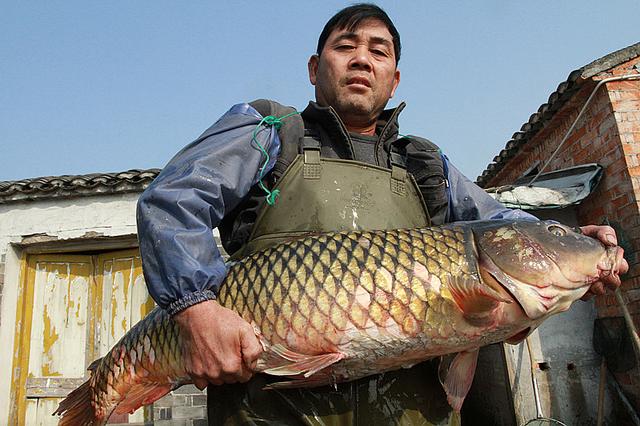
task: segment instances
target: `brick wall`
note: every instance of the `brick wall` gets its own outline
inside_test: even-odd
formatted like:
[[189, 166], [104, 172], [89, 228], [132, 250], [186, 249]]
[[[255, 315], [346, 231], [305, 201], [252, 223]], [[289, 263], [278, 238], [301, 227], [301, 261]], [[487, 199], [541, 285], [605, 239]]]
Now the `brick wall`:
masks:
[[[640, 80], [608, 82], [600, 88], [581, 120], [557, 156], [545, 171], [549, 171], [580, 164], [594, 162], [604, 166], [604, 177], [597, 188], [578, 208], [578, 219], [580, 224], [600, 224], [607, 220], [617, 229], [621, 245], [625, 248], [625, 256], [630, 266], [630, 272], [625, 276], [621, 289], [626, 298], [636, 326], [640, 325]], [[582, 89], [565, 105], [555, 115], [496, 176], [485, 186], [495, 186], [512, 182], [537, 162], [544, 164], [564, 136], [595, 86], [597, 81], [584, 82]], [[629, 371], [615, 375], [625, 394], [636, 408], [640, 407], [640, 367], [636, 367]], [[613, 294], [596, 297], [596, 306], [599, 317], [621, 317], [622, 313]], [[596, 77], [602, 79], [615, 75], [631, 74], [633, 66], [640, 63], [640, 58], [636, 58]]]
[[[614, 225], [620, 232], [626, 252], [625, 257], [630, 265], [630, 270], [623, 284], [623, 290], [627, 298], [631, 302], [628, 306], [632, 314], [640, 314], [640, 234], [640, 216], [639, 212], [640, 188], [640, 81], [620, 81], [607, 83], [607, 92], [609, 96], [616, 125], [616, 138], [619, 146], [615, 153], [611, 153], [610, 157], [615, 157], [616, 161], [610, 171], [606, 171], [610, 184], [606, 189], [609, 200], [606, 207], [609, 211], [609, 216], [614, 219]], [[598, 312], [600, 316], [617, 316], [621, 314], [613, 296], [597, 299]]]
[[206, 400], [207, 398], [205, 391], [199, 391], [194, 385], [186, 385], [172, 392], [154, 403], [153, 408], [153, 412], [154, 425], [159, 426], [207, 426]]

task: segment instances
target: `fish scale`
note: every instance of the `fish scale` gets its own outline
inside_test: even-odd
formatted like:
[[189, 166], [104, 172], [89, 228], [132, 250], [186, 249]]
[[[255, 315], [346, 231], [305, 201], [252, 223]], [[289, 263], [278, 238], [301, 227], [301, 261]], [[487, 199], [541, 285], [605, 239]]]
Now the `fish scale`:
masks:
[[[234, 308], [247, 321], [255, 323], [269, 342], [287, 344], [293, 351], [311, 347], [328, 347], [350, 343], [341, 335], [349, 325], [362, 328], [369, 322], [375, 323], [375, 337], [379, 336], [379, 330], [394, 325], [409, 336], [420, 331], [424, 328], [424, 313], [429, 307], [428, 301], [419, 299], [412, 304], [409, 294], [428, 295], [428, 282], [413, 278], [412, 263], [424, 258], [427, 272], [435, 276], [445, 270], [449, 273], [451, 264], [455, 264], [458, 273], [471, 275], [468, 263], [460, 261], [464, 254], [464, 245], [456, 241], [462, 238], [464, 232], [454, 229], [431, 228], [420, 232], [405, 230], [331, 234], [296, 242], [282, 244], [276, 249], [257, 253], [230, 268], [227, 280], [240, 284], [221, 291], [218, 301], [224, 306]], [[354, 297], [356, 286], [367, 290], [372, 303], [365, 307], [357, 303]], [[429, 334], [451, 330], [438, 321], [433, 321], [434, 328]], [[273, 315], [261, 315], [258, 306], [267, 306], [267, 312], [273, 311]], [[277, 290], [267, 289], [276, 280], [279, 284]], [[281, 260], [283, 268], [269, 268]], [[259, 276], [264, 279], [257, 281], [247, 278]], [[363, 271], [361, 276], [354, 275], [351, 271]], [[319, 336], [325, 336], [322, 343], [318, 342]], [[433, 254], [430, 259], [425, 259], [425, 254]], [[294, 255], [296, 262], [288, 262]], [[309, 300], [320, 301], [314, 305]], [[286, 268], [290, 263], [295, 269]], [[438, 296], [431, 292], [432, 299]], [[329, 252], [329, 256], [320, 255]]]
[[[612, 268], [616, 249], [606, 251], [600, 243], [553, 222], [486, 221], [417, 229], [331, 233], [288, 242], [253, 254], [231, 265], [218, 294], [220, 304], [235, 311], [254, 327], [264, 349], [257, 363], [257, 371], [284, 376], [284, 382], [270, 383], [270, 387], [310, 387], [356, 379], [364, 376], [407, 366], [429, 358], [458, 352], [452, 368], [473, 372], [478, 348], [483, 345], [525, 335], [549, 315], [567, 309], [573, 301], [582, 296], [599, 274], [598, 265], [607, 260]], [[162, 309], [156, 308], [124, 336], [107, 355], [90, 366], [91, 378], [61, 402], [55, 414], [63, 414], [60, 425], [83, 424], [104, 424], [112, 412], [125, 413], [156, 400], [171, 390], [190, 381], [182, 361], [183, 344], [178, 326]], [[443, 385], [451, 405], [459, 411], [474, 374], [453, 374], [444, 378]], [[547, 286], [541, 295], [531, 277], [543, 277]], [[512, 259], [526, 252], [527, 262], [515, 265]], [[551, 290], [557, 294], [552, 304], [546, 297]]]

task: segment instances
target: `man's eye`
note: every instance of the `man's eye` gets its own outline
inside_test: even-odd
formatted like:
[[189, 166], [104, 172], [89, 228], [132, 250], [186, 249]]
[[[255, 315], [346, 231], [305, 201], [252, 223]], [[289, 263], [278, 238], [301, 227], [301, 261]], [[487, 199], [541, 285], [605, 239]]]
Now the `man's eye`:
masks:
[[337, 48], [339, 50], [348, 50], [353, 48], [353, 46], [351, 45], [338, 45]]
[[374, 49], [373, 48], [372, 53], [379, 56], [387, 56], [387, 54], [386, 52], [381, 50]]

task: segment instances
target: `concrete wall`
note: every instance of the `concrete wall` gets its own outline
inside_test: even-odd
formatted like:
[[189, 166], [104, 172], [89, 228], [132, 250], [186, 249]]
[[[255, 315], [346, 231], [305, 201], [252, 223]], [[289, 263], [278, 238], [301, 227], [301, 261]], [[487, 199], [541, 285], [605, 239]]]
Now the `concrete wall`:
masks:
[[[55, 253], [126, 249], [136, 245], [135, 205], [139, 194], [124, 194], [70, 199], [0, 204], [0, 343], [0, 424], [7, 424], [10, 403], [11, 369], [12, 351], [14, 346], [16, 313], [19, 283], [21, 279], [21, 263], [28, 253], [50, 252]], [[197, 425], [206, 423], [205, 395], [192, 386], [182, 388], [158, 402], [153, 410], [157, 424]]]

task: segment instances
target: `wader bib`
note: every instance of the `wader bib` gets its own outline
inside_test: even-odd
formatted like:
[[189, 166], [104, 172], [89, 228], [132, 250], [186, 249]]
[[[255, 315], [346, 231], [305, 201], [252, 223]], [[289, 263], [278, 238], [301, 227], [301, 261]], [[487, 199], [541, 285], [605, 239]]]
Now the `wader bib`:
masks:
[[[231, 257], [239, 258], [292, 238], [299, 238], [308, 234], [336, 231], [392, 229], [429, 226], [430, 219], [421, 194], [412, 176], [404, 170], [402, 158], [391, 149], [391, 170], [351, 160], [320, 158], [320, 143], [306, 136], [303, 140], [303, 153], [292, 162], [274, 188], [281, 191], [274, 206], [264, 207], [258, 216], [248, 243]], [[305, 389], [262, 390], [266, 383], [283, 379], [258, 373], [249, 383], [208, 387], [208, 424], [222, 425], [459, 425], [459, 415], [453, 414], [437, 376], [437, 362], [426, 361], [411, 368], [385, 373], [334, 386]]]

